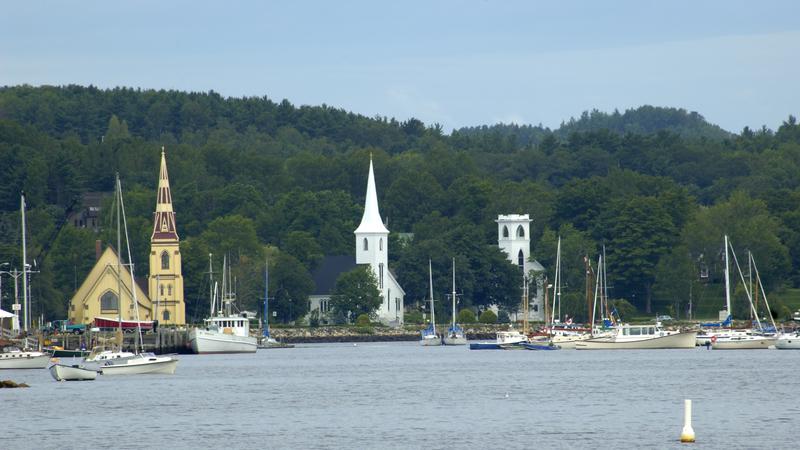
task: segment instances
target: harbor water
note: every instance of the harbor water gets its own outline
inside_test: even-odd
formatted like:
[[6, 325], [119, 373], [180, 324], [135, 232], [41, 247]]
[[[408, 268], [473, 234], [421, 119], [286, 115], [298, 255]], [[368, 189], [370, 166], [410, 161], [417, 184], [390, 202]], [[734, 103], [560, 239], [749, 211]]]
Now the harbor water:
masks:
[[684, 399], [693, 399], [693, 426], [697, 439], [696, 448], [796, 448], [800, 411], [800, 376], [800, 352], [768, 350], [740, 351], [687, 350], [615, 351], [472, 351], [462, 347], [426, 347], [407, 343], [312, 344], [242, 355], [182, 355], [175, 375], [99, 376], [96, 381], [55, 383], [46, 370], [4, 370], [0, 378], [30, 384], [30, 389], [0, 389], [0, 418], [5, 428], [3, 449], [157, 448], [296, 449], [358, 448], [395, 449], [634, 448], [677, 448], [683, 423]]

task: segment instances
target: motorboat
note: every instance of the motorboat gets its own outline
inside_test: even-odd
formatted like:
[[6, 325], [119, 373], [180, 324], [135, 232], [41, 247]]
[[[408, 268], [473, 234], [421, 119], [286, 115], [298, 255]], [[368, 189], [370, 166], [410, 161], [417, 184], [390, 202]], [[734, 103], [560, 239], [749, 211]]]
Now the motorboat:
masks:
[[616, 349], [662, 349], [695, 348], [696, 331], [687, 331], [683, 332], [663, 330], [659, 323], [642, 325], [620, 324], [616, 326], [612, 334], [593, 338], [578, 342], [574, 345], [577, 350]]
[[56, 381], [80, 381], [95, 380], [97, 376], [98, 372], [80, 365], [53, 364], [49, 368], [49, 372]]
[[777, 338], [773, 335], [763, 335], [752, 334], [748, 335], [733, 335], [726, 337], [714, 337], [711, 341], [711, 348], [717, 350], [757, 349], [767, 349], [771, 346], [776, 345]]
[[52, 356], [48, 353], [36, 351], [30, 351], [22, 350], [16, 347], [5, 347], [0, 354], [0, 369], [41, 369], [46, 368]]
[[158, 356], [152, 353], [141, 353], [129, 358], [114, 359], [107, 361], [100, 367], [100, 372], [104, 375], [121, 375], [144, 374], [174, 374], [178, 362], [178, 358], [171, 356]]
[[516, 330], [510, 330], [508, 331], [498, 331], [496, 334], [496, 340], [493, 342], [484, 342], [470, 343], [470, 350], [492, 350], [515, 349], [523, 349], [522, 344], [530, 342], [528, 337], [522, 333]]
[[776, 349], [787, 350], [793, 349], [796, 350], [800, 350], [800, 331], [796, 331], [792, 333], [784, 333], [778, 336], [776, 340], [774, 345]]

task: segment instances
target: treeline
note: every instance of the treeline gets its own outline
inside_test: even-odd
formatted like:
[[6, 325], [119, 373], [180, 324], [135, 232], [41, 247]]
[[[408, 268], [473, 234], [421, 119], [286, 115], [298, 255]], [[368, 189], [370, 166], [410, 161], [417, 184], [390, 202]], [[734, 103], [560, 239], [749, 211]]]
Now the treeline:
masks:
[[[497, 303], [512, 311], [520, 300], [518, 275], [497, 247], [497, 214], [530, 213], [533, 254], [552, 274], [557, 236], [562, 236], [565, 313], [583, 317], [584, 255], [594, 262], [605, 245], [611, 296], [629, 301], [641, 310], [683, 314], [691, 288], [697, 290], [701, 271], [708, 270], [711, 285], [720, 282], [722, 235], [728, 233], [737, 249], [752, 251], [769, 289], [800, 285], [800, 127], [791, 116], [773, 132], [765, 127], [732, 135], [685, 110], [649, 107], [618, 113], [589, 112], [553, 131], [538, 127], [496, 126], [444, 133], [438, 125], [427, 126], [415, 119], [370, 118], [326, 106], [297, 106], [264, 98], [224, 98], [217, 94], [74, 87], [20, 87], [0, 88], [0, 261], [19, 268], [19, 192], [25, 190], [28, 203], [29, 254], [38, 259], [33, 285], [36, 314], [63, 319], [67, 302], [93, 265], [94, 240], [114, 241], [107, 226], [101, 234], [60, 224], [83, 192], [112, 190], [115, 171], [122, 177], [137, 274], [145, 274], [161, 146], [165, 146], [182, 249], [189, 318], [200, 319], [206, 311], [208, 254], [214, 253], [215, 271], [226, 253], [233, 261], [239, 297], [247, 308], [254, 308], [263, 296], [263, 263], [270, 257], [270, 296], [281, 321], [291, 321], [307, 312], [306, 298], [313, 288], [309, 275], [325, 255], [354, 253], [353, 231], [360, 220], [370, 154], [374, 160], [381, 210], [392, 232], [390, 258], [410, 305], [427, 297], [427, 259], [432, 257], [437, 292], [449, 285], [450, 258], [457, 257], [457, 281], [464, 307]], [[413, 239], [398, 239], [398, 233], [413, 233]], [[5, 279], [3, 305], [10, 296]], [[721, 297], [704, 300], [722, 306]]]

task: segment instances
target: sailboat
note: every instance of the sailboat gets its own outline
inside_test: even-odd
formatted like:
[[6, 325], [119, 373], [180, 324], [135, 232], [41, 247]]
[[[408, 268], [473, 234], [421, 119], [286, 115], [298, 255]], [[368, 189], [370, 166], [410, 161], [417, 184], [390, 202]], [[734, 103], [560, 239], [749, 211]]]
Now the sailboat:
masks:
[[467, 339], [465, 332], [456, 322], [456, 299], [457, 297], [455, 285], [455, 258], [453, 258], [453, 290], [451, 295], [452, 299], [452, 323], [443, 339], [443, 345], [466, 345]]
[[429, 275], [430, 297], [431, 320], [428, 327], [421, 331], [421, 337], [420, 344], [424, 346], [438, 346], [442, 344], [441, 338], [436, 332], [433, 291], [432, 284], [432, 267], [430, 259], [429, 262]]
[[[776, 344], [776, 337], [773, 332], [767, 333], [758, 316], [758, 312], [753, 300], [753, 294], [762, 293], [767, 311], [770, 311], [769, 306], [757, 268], [751, 254], [748, 254], [748, 263], [751, 267], [751, 274], [755, 270], [756, 278], [756, 284], [754, 288], [746, 282], [733, 249], [725, 235], [726, 249], [726, 288], [727, 310], [731, 318], [730, 295], [730, 284], [728, 272], [728, 250], [730, 250], [737, 268], [737, 271], [744, 286], [752, 314], [759, 330], [732, 330], [712, 335], [711, 339], [711, 348], [719, 350], [746, 349], [767, 349]], [[772, 322], [772, 331], [777, 329], [772, 316], [768, 313]]]
[[223, 261], [223, 272], [221, 304], [217, 308], [216, 286], [213, 282], [213, 269], [211, 255], [209, 256], [210, 298], [211, 302], [210, 317], [204, 321], [206, 327], [191, 329], [189, 336], [189, 343], [193, 352], [197, 354], [228, 353], [253, 353], [257, 351], [257, 337], [250, 336], [249, 325], [249, 319], [234, 314], [232, 310], [232, 304], [234, 300], [234, 295], [230, 280], [229, 267], [226, 256]]
[[550, 323], [546, 329], [552, 344], [563, 349], [574, 349], [577, 342], [583, 341], [591, 338], [591, 334], [586, 333], [580, 330], [569, 327], [561, 326], [559, 320], [561, 309], [561, 297], [562, 293], [561, 288], [562, 279], [561, 268], [561, 237], [559, 236], [557, 244], [556, 261], [552, 307], [550, 308], [551, 316], [544, 319]]
[[[26, 348], [21, 349], [12, 346], [0, 348], [0, 369], [41, 369], [47, 367], [51, 357], [49, 353], [30, 350]], [[25, 215], [25, 200], [24, 193], [21, 198], [22, 241], [23, 263], [23, 303], [25, 307], [25, 329], [27, 332], [28, 310], [28, 298], [27, 275], [29, 269], [26, 263]], [[19, 332], [19, 304], [14, 304], [14, 315], [0, 310], [0, 319], [7, 317], [11, 318], [13, 322], [12, 328], [15, 332]], [[2, 338], [2, 328], [0, 325], [0, 338]], [[27, 344], [27, 338], [24, 343]]]
[[269, 273], [268, 269], [269, 263], [267, 260], [265, 267], [265, 291], [263, 314], [262, 320], [263, 322], [262, 335], [258, 344], [257, 348], [260, 349], [285, 348], [290, 348], [294, 347], [293, 345], [280, 342], [271, 337], [269, 327], [269, 312], [268, 305], [269, 295], [268, 291], [269, 281]]
[[[136, 353], [131, 356], [120, 357], [108, 359], [100, 366], [100, 372], [105, 375], [142, 374], [174, 374], [179, 359], [171, 356], [158, 356], [152, 353], [145, 353], [143, 350], [141, 326], [137, 330], [137, 341], [139, 348], [135, 349]], [[121, 219], [124, 224], [132, 297], [137, 323], [139, 322], [139, 315], [138, 302], [136, 294], [134, 268], [130, 248], [120, 179], [118, 173], [116, 177], [117, 223], [117, 238], [118, 250], [117, 255], [118, 301], [117, 308], [119, 312], [120, 326], [122, 322], [121, 317], [122, 302], [121, 243]], [[119, 344], [121, 348], [121, 327], [118, 331]]]

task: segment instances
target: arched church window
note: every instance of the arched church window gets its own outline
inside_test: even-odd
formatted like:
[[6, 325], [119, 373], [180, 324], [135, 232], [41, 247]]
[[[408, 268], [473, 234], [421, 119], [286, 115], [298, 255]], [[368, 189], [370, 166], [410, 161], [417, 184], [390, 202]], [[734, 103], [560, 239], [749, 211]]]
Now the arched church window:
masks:
[[384, 267], [383, 263], [379, 263], [379, 288], [382, 290], [384, 287]]
[[517, 237], [523, 238], [525, 237], [525, 233], [524, 229], [522, 225], [519, 225], [516, 233]]
[[162, 270], [166, 270], [169, 269], [169, 255], [167, 251], [163, 251], [161, 255], [161, 266]]
[[170, 319], [170, 313], [168, 310], [164, 310], [162, 316], [164, 321], [169, 321]]
[[518, 254], [518, 266], [522, 269], [524, 269], [524, 264], [525, 260], [523, 251], [521, 249]]
[[113, 291], [108, 291], [102, 295], [100, 299], [101, 307], [101, 311], [116, 311], [118, 308], [118, 297]]
[[363, 241], [363, 249], [364, 251], [368, 251], [368, 242], [367, 238], [364, 238]]
[[504, 238], [508, 238], [509, 236], [509, 231], [506, 225], [503, 226], [502, 237]]

